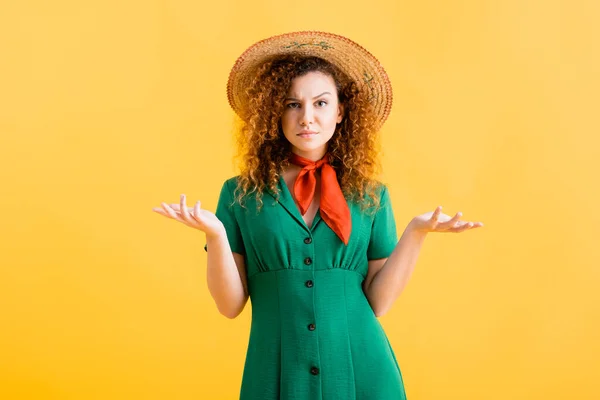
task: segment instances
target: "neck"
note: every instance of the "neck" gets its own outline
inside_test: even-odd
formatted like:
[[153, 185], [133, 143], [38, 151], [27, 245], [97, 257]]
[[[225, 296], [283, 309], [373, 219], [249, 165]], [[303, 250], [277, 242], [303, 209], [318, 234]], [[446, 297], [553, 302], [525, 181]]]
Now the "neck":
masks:
[[299, 156], [315, 162], [323, 158], [327, 152], [327, 148], [318, 149], [306, 151], [298, 150], [300, 149], [293, 148], [291, 152]]

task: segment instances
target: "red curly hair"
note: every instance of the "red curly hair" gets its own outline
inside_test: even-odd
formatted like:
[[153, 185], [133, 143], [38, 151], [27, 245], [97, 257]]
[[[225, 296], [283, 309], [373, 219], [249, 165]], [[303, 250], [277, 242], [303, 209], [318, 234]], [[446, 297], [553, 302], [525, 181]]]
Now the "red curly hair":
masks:
[[379, 155], [380, 151], [375, 113], [369, 101], [366, 93], [360, 91], [356, 83], [331, 63], [317, 57], [305, 57], [297, 55], [287, 55], [270, 58], [260, 67], [253, 81], [246, 90], [249, 101], [240, 114], [242, 126], [237, 130], [236, 138], [240, 171], [236, 198], [243, 206], [244, 196], [256, 193], [259, 209], [262, 205], [262, 197], [266, 187], [276, 194], [279, 177], [290, 164], [288, 159], [291, 153], [291, 146], [283, 134], [280, 121], [284, 111], [286, 97], [293, 79], [309, 72], [320, 72], [332, 77], [336, 85], [339, 103], [343, 105], [343, 117], [328, 144], [329, 163], [335, 170], [343, 193], [347, 200], [359, 203], [362, 209], [379, 206], [379, 196], [375, 195], [379, 184], [376, 178], [380, 172]]

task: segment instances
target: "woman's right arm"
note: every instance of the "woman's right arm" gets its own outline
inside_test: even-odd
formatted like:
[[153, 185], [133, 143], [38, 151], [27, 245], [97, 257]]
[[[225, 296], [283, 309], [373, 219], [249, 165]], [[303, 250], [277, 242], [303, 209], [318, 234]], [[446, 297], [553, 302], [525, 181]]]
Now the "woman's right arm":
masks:
[[238, 253], [232, 252], [224, 228], [221, 232], [215, 235], [206, 235], [207, 251], [207, 282], [209, 290], [215, 302], [220, 313], [225, 316], [232, 319], [238, 316], [243, 310], [248, 299], [248, 294], [246, 277], [244, 256]]
[[193, 209], [186, 206], [186, 195], [181, 195], [180, 204], [171, 204], [161, 203], [161, 207], [154, 207], [154, 211], [164, 216], [178, 221], [188, 226], [202, 231], [206, 234], [207, 254], [207, 281], [209, 290], [220, 313], [229, 318], [235, 318], [241, 313], [248, 299], [248, 292], [247, 287], [244, 256], [238, 253], [232, 252], [224, 226], [214, 213], [201, 208], [198, 200]]

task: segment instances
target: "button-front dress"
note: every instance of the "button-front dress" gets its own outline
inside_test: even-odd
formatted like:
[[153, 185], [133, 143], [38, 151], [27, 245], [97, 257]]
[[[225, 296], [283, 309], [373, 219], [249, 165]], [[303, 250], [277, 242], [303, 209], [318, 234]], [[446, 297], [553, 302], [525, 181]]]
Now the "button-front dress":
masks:
[[362, 284], [367, 274], [369, 260], [388, 258], [398, 241], [391, 201], [385, 184], [380, 187], [381, 204], [376, 212], [361, 211], [360, 205], [349, 202], [352, 224], [352, 232], [347, 247], [317, 213], [311, 227], [306, 225], [283, 178], [278, 181], [279, 201], [275, 201], [276, 195], [267, 190], [263, 197], [263, 207], [259, 212], [256, 199], [247, 197], [243, 208], [235, 200], [236, 176], [224, 182], [215, 214], [224, 224], [232, 251], [244, 255], [252, 314], [251, 328], [240, 394], [240, 400], [401, 400], [406, 398], [401, 372], [391, 346], [362, 289]]

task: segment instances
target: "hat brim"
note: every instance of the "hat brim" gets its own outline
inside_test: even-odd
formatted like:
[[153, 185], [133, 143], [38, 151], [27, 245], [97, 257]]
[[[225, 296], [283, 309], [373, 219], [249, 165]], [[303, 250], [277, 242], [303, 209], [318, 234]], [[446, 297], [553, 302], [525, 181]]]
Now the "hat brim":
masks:
[[227, 93], [229, 102], [233, 110], [240, 116], [243, 111], [244, 105], [248, 103], [246, 96], [246, 91], [255, 77], [256, 71], [265, 60], [277, 55], [295, 54], [320, 57], [333, 64], [357, 83], [359, 90], [366, 94], [374, 109], [379, 128], [383, 125], [390, 112], [393, 98], [391, 84], [388, 76], [384, 69], [376, 58], [360, 45], [345, 37], [331, 33], [315, 31], [300, 31], [269, 37], [250, 46], [237, 60], [231, 70], [227, 84]]

